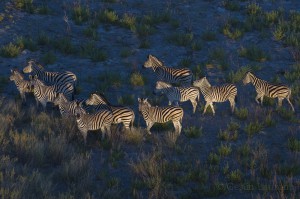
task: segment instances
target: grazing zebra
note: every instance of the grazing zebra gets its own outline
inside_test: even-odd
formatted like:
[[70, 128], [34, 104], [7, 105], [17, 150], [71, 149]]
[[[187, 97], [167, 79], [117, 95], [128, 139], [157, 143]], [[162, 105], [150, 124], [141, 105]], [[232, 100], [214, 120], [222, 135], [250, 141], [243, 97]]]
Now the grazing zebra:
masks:
[[86, 104], [88, 105], [92, 105], [96, 106], [96, 110], [104, 109], [111, 110], [113, 115], [113, 122], [111, 123], [116, 124], [123, 123], [126, 129], [130, 129], [130, 123], [132, 128], [135, 119], [135, 115], [133, 110], [128, 107], [120, 106], [112, 106], [104, 96], [100, 94], [91, 94], [89, 98], [89, 99], [86, 100]]
[[290, 100], [291, 94], [291, 89], [288, 87], [284, 85], [276, 85], [268, 83], [268, 82], [257, 77], [252, 73], [251, 72], [247, 72], [244, 79], [243, 80], [244, 85], [250, 83], [252, 83], [256, 89], [257, 95], [255, 99], [258, 104], [259, 104], [258, 98], [259, 100], [259, 97], [262, 105], [264, 96], [266, 96], [272, 98], [278, 98], [278, 107], [281, 107], [282, 105], [282, 100], [286, 98], [291, 107], [293, 112], [295, 111], [293, 106]]
[[171, 68], [164, 66], [162, 62], [158, 60], [155, 56], [150, 55], [149, 54], [148, 59], [144, 64], [143, 67], [146, 68], [152, 68], [155, 73], [157, 76], [158, 80], [164, 81], [170, 83], [178, 83], [183, 86], [190, 86], [192, 81], [192, 71], [186, 68], [179, 69]]
[[184, 113], [182, 108], [173, 106], [163, 107], [152, 107], [150, 103], [146, 100], [148, 99], [138, 98], [139, 106], [139, 110], [142, 114], [147, 126], [147, 130], [149, 134], [151, 134], [150, 130], [154, 123], [165, 123], [169, 121], [172, 121], [175, 129], [175, 132], [179, 134], [181, 133], [182, 126], [181, 124], [183, 116]]
[[21, 98], [23, 102], [26, 102], [26, 98], [25, 93], [28, 93], [33, 91], [30, 88], [30, 81], [24, 79], [24, 76], [17, 70], [11, 70], [11, 73], [10, 80], [14, 82], [20, 94]]
[[96, 130], [100, 129], [102, 133], [102, 139], [104, 139], [105, 133], [109, 138], [111, 134], [111, 130], [110, 128], [113, 121], [113, 116], [111, 111], [104, 109], [102, 109], [92, 114], [87, 114], [85, 110], [82, 107], [82, 102], [78, 103], [76, 103], [75, 112], [77, 124], [78, 128], [83, 136], [84, 140], [85, 145], [86, 144], [87, 132], [90, 130]]
[[193, 84], [194, 86], [199, 87], [201, 92], [205, 99], [206, 103], [203, 114], [205, 114], [207, 107], [210, 106], [213, 112], [213, 115], [215, 115], [215, 111], [213, 106], [213, 102], [224, 102], [228, 100], [229, 100], [231, 108], [231, 111], [234, 112], [235, 106], [235, 98], [237, 94], [237, 89], [235, 85], [231, 84], [227, 84], [220, 86], [211, 86], [206, 77], [204, 77], [199, 80], [194, 81]]
[[[61, 73], [57, 72], [48, 72], [44, 70], [44, 68], [33, 60], [29, 60], [28, 64], [23, 70], [24, 73], [30, 73], [33, 75], [37, 75], [39, 79], [46, 83], [48, 85], [58, 84], [62, 84], [62, 83], [66, 84], [68, 83], [73, 85], [74, 89], [75, 89], [77, 81], [77, 78], [75, 74], [71, 72], [67, 71]], [[72, 99], [74, 99], [74, 97], [72, 94]]]
[[178, 102], [180, 102], [191, 101], [193, 108], [193, 113], [195, 113], [197, 104], [197, 101], [199, 101], [200, 97], [199, 89], [195, 87], [174, 87], [170, 84], [166, 83], [162, 81], [157, 81], [155, 90], [154, 91], [155, 94], [165, 94], [167, 97], [169, 101], [169, 105], [171, 105], [174, 101], [177, 106], [178, 106]]
[[37, 102], [37, 107], [39, 103], [40, 102], [45, 110], [47, 102], [53, 102], [56, 97], [58, 93], [64, 93], [65, 95], [66, 96], [70, 98], [70, 96], [73, 92], [74, 89], [72, 84], [66, 83], [68, 84], [57, 84], [50, 86], [46, 86], [42, 81], [38, 79], [37, 75], [34, 76], [34, 77], [30, 75], [29, 77], [30, 79], [30, 88], [34, 90], [33, 91], [35, 98]]

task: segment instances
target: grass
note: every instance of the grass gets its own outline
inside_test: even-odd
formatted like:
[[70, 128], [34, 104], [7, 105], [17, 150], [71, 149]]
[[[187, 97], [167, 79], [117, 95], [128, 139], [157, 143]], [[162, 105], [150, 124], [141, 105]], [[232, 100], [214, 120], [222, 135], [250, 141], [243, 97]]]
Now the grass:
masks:
[[223, 3], [224, 8], [230, 11], [239, 11], [241, 8], [240, 3], [239, 5], [238, 1], [234, 0], [235, 1], [229, 0], [225, 0], [221, 3]]
[[115, 11], [106, 9], [105, 10], [100, 12], [98, 18], [100, 22], [115, 24], [118, 22], [119, 18], [119, 17]]
[[53, 41], [53, 44], [54, 48], [58, 50], [62, 53], [68, 55], [68, 54], [72, 54], [76, 53], [76, 49], [71, 40], [71, 38], [67, 37], [63, 37], [58, 39], [57, 39]]
[[95, 42], [89, 42], [82, 46], [80, 53], [81, 56], [84, 57], [91, 59], [94, 62], [102, 62], [106, 60], [107, 60], [107, 56], [108, 56], [106, 52], [98, 47], [97, 47]]
[[235, 115], [238, 119], [242, 120], [246, 120], [248, 117], [248, 109], [246, 108], [236, 108], [234, 112]]
[[1, 57], [9, 58], [13, 58], [18, 56], [21, 50], [22, 49], [18, 46], [10, 42], [9, 44], [5, 45], [2, 46], [0, 50], [0, 53]]
[[238, 50], [239, 56], [244, 57], [250, 60], [251, 61], [262, 62], [266, 61], [270, 59], [268, 54], [259, 47], [255, 45], [249, 45], [251, 46], [243, 47], [242, 47]]
[[191, 127], [187, 127], [183, 129], [185, 135], [189, 138], [198, 138], [203, 135], [203, 131], [202, 127], [190, 126]]
[[203, 32], [201, 36], [202, 40], [207, 41], [213, 41], [217, 40], [217, 36], [216, 32], [212, 31], [207, 31]]
[[91, 25], [87, 27], [87, 28], [83, 30], [83, 33], [85, 36], [94, 40], [98, 40], [99, 38], [99, 36], [96, 28]]
[[32, 38], [26, 37], [18, 37], [16, 41], [16, 46], [17, 44], [20, 48], [21, 49], [27, 49], [31, 51], [33, 51], [33, 52], [38, 50], [38, 47], [36, 41], [35, 42]]
[[232, 151], [232, 149], [230, 145], [226, 144], [220, 144], [222, 145], [218, 147], [218, 151], [220, 156], [223, 157], [230, 155], [230, 154]]
[[123, 81], [119, 73], [111, 73], [107, 71], [104, 72], [97, 76], [95, 80], [92, 81], [97, 81], [96, 86], [97, 90], [101, 92], [105, 92], [109, 89], [107, 88], [118, 88], [122, 86]]
[[228, 177], [228, 180], [233, 183], [241, 183], [242, 181], [243, 175], [242, 177], [242, 172], [238, 169], [235, 170], [230, 172], [227, 177]]
[[220, 156], [219, 158], [218, 154], [211, 152], [208, 157], [208, 163], [214, 165], [218, 165], [220, 162]]
[[237, 131], [233, 131], [231, 132], [228, 130], [224, 130], [223, 132], [221, 129], [218, 135], [218, 138], [223, 141], [236, 141], [238, 137], [238, 133]]
[[194, 34], [190, 32], [177, 32], [172, 34], [171, 34], [168, 39], [169, 42], [175, 45], [180, 46], [186, 46], [184, 47], [191, 45], [192, 42], [194, 38]]
[[133, 72], [130, 76], [130, 82], [132, 86], [144, 86], [146, 81], [145, 77], [142, 76], [141, 73], [137, 72]]
[[133, 32], [137, 31], [136, 30], [136, 18], [135, 16], [131, 14], [125, 13], [121, 19], [120, 20], [121, 25], [124, 27], [129, 29]]
[[130, 144], [137, 145], [141, 145], [143, 141], [143, 132], [141, 128], [132, 128], [130, 132], [129, 131], [125, 132], [124, 137], [125, 142]]
[[287, 146], [291, 151], [298, 152], [300, 151], [300, 140], [294, 137], [290, 138], [289, 137]]
[[34, 13], [35, 9], [34, 5], [33, 4], [33, 0], [14, 0], [13, 2], [16, 8], [32, 14]]
[[50, 51], [46, 53], [41, 57], [41, 61], [45, 64], [47, 65], [50, 64], [54, 64], [56, 62], [57, 58], [55, 54], [51, 51]]
[[220, 69], [224, 70], [228, 69], [229, 65], [228, 57], [227, 53], [224, 48], [220, 47], [215, 47], [217, 48], [214, 48], [210, 51], [208, 56], [209, 62], [215, 63]]
[[124, 95], [117, 98], [117, 100], [118, 104], [123, 105], [130, 105], [130, 106], [134, 105], [135, 101], [136, 101], [135, 96], [136, 95], [130, 94], [125, 95], [127, 94]]
[[77, 2], [77, 3], [74, 4], [72, 12], [72, 19], [74, 20], [75, 24], [80, 25], [85, 22], [89, 20], [90, 16], [90, 11], [88, 6], [81, 5], [81, 4]]
[[251, 137], [255, 134], [259, 133], [263, 128], [263, 124], [258, 122], [258, 121], [254, 122], [251, 122], [247, 124], [246, 123], [245, 129], [244, 129], [248, 136]]

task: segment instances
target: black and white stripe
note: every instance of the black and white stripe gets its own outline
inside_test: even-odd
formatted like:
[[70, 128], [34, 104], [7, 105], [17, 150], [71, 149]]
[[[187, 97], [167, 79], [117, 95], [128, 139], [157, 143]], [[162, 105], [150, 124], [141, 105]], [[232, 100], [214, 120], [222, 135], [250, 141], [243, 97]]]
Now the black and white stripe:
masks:
[[14, 82], [20, 94], [22, 101], [26, 102], [26, 97], [25, 93], [28, 93], [33, 91], [30, 88], [30, 81], [24, 79], [24, 76], [17, 70], [13, 70], [12, 68], [11, 73], [10, 80]]
[[174, 102], [178, 107], [178, 102], [180, 102], [191, 101], [193, 108], [193, 113], [195, 113], [197, 104], [197, 100], [198, 102], [200, 98], [200, 93], [198, 88], [194, 87], [174, 87], [170, 84], [166, 83], [162, 81], [157, 81], [155, 90], [154, 91], [155, 94], [162, 94], [166, 95], [169, 101], [169, 105], [170, 105]]
[[173, 106], [163, 107], [152, 107], [150, 103], [145, 99], [138, 98], [139, 106], [139, 110], [142, 114], [147, 126], [147, 130], [149, 134], [151, 134], [150, 130], [152, 126], [156, 123], [165, 123], [172, 120], [175, 130], [176, 133], [180, 134], [182, 127], [181, 123], [182, 121], [183, 115], [184, 113], [182, 108]]
[[46, 86], [42, 81], [38, 79], [37, 75], [34, 76], [34, 77], [30, 75], [29, 77], [30, 79], [30, 86], [32, 90], [33, 88], [33, 92], [38, 106], [38, 102], [40, 102], [45, 110], [47, 102], [54, 102], [54, 100], [58, 94], [58, 93], [62, 93], [69, 99], [70, 99], [72, 94], [74, 91], [73, 85], [68, 83], [64, 84], [57, 84], [50, 86]]
[[58, 106], [60, 111], [61, 115], [65, 117], [74, 116], [75, 116], [75, 108], [76, 108], [78, 103], [81, 103], [85, 101], [86, 100], [78, 100], [78, 99], [71, 101], [68, 100], [63, 93], [57, 93], [57, 95], [53, 102], [55, 106]]
[[29, 60], [28, 64], [23, 70], [24, 73], [30, 73], [34, 76], [35, 75], [37, 75], [39, 79], [46, 83], [46, 85], [61, 84], [72, 84], [74, 88], [75, 89], [77, 81], [77, 78], [75, 74], [69, 71], [61, 72], [48, 72], [44, 70], [44, 68], [33, 60]]
[[247, 72], [243, 81], [244, 84], [252, 83], [256, 89], [257, 95], [255, 99], [258, 104], [259, 104], [258, 98], [261, 102], [262, 105], [264, 96], [266, 96], [272, 98], [278, 98], [278, 107], [281, 107], [283, 99], [287, 99], [287, 100], [290, 105], [292, 109], [294, 112], [294, 108], [290, 100], [291, 94], [291, 89], [285, 85], [276, 84], [278, 85], [268, 83], [268, 82], [257, 77], [252, 73], [251, 72]]
[[194, 86], [199, 87], [200, 90], [205, 99], [206, 103], [203, 114], [205, 114], [207, 107], [210, 106], [213, 112], [213, 115], [215, 115], [215, 111], [213, 106], [213, 102], [224, 102], [228, 100], [230, 103], [232, 113], [233, 111], [234, 113], [235, 103], [235, 98], [237, 94], [237, 89], [235, 85], [231, 84], [227, 84], [220, 86], [211, 86], [206, 77], [204, 77], [199, 80], [194, 81], [193, 84]]
[[111, 123], [116, 124], [123, 123], [124, 127], [127, 129], [128, 129], [133, 126], [134, 120], [135, 120], [135, 116], [134, 112], [131, 108], [123, 106], [112, 106], [104, 96], [104, 95], [94, 93], [90, 95], [89, 99], [86, 100], [86, 104], [95, 106], [95, 109], [98, 110], [104, 109], [111, 110], [113, 115], [113, 122]]
[[111, 134], [111, 125], [113, 120], [113, 116], [111, 111], [104, 109], [102, 109], [92, 114], [87, 114], [83, 108], [82, 107], [81, 103], [77, 103], [75, 110], [76, 119], [78, 128], [82, 135], [83, 135], [85, 144], [86, 144], [87, 132], [90, 130], [98, 130], [100, 129], [102, 133], [102, 140], [106, 134], [109, 138]]
[[183, 86], [190, 86], [192, 81], [192, 75], [193, 77], [191, 70], [186, 68], [179, 69], [171, 68], [164, 66], [162, 62], [158, 60], [155, 56], [150, 55], [149, 54], [148, 59], [144, 64], [143, 67], [146, 68], [152, 68], [155, 73], [157, 76], [158, 80], [163, 81], [170, 83], [175, 83], [179, 84]]

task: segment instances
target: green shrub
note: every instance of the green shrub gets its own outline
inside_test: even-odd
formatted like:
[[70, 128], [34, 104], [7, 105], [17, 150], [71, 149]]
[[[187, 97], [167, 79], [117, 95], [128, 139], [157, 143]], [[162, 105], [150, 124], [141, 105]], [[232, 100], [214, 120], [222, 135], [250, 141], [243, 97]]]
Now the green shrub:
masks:
[[122, 85], [122, 79], [120, 74], [118, 73], [111, 73], [107, 71], [103, 72], [96, 78], [97, 83], [96, 84], [97, 89], [98, 87], [98, 91], [103, 92], [107, 91], [107, 89], [111, 87], [118, 88]]
[[135, 72], [131, 74], [130, 77], [130, 82], [132, 86], [144, 86], [145, 84], [145, 79], [139, 72]]
[[50, 44], [50, 39], [48, 35], [44, 32], [40, 32], [42, 33], [39, 33], [37, 40], [37, 44], [40, 45], [46, 45]]
[[99, 15], [99, 19], [101, 22], [108, 23], [116, 24], [118, 22], [119, 18], [116, 12], [112, 10], [104, 9], [106, 10], [102, 11], [101, 12]]
[[227, 141], [236, 141], [238, 137], [238, 133], [235, 129], [235, 131], [224, 130], [223, 132], [221, 129], [218, 135], [218, 137], [220, 140]]
[[235, 83], [242, 81], [242, 80], [245, 76], [246, 72], [250, 71], [251, 68], [248, 66], [243, 66], [236, 71], [237, 72], [232, 71], [231, 70], [226, 78], [228, 82]]
[[54, 47], [60, 51], [61, 53], [66, 54], [72, 54], [76, 52], [76, 50], [75, 46], [73, 46], [71, 39], [72, 38], [66, 37], [62, 37], [64, 38], [60, 38], [53, 41], [54, 45]]
[[47, 65], [47, 64], [51, 64], [55, 63], [57, 58], [56, 58], [55, 54], [51, 51], [50, 51], [46, 53], [42, 56], [42, 57], [41, 59], [43, 63]]
[[192, 33], [185, 33], [181, 32], [177, 32], [175, 33], [174, 33], [168, 37], [168, 40], [169, 42], [174, 44], [178, 46], [187, 46], [191, 45], [192, 42], [194, 38], [194, 34]]
[[85, 29], [84, 29], [83, 33], [85, 36], [94, 40], [98, 40], [98, 34], [97, 29], [91, 26], [89, 26]]
[[257, 15], [261, 13], [262, 9], [257, 3], [253, 2], [253, 3], [248, 4], [246, 8], [247, 14], [250, 15]]
[[255, 134], [259, 133], [263, 128], [263, 126], [261, 122], [260, 124], [257, 120], [256, 122], [251, 122], [245, 126], [245, 129], [244, 129], [248, 136], [251, 137]]
[[230, 172], [227, 177], [228, 177], [228, 180], [233, 183], [240, 183], [242, 180], [242, 172], [238, 169], [235, 170]]
[[127, 13], [125, 13], [120, 21], [121, 25], [124, 27], [129, 29], [133, 32], [137, 31], [136, 30], [136, 17]]
[[217, 40], [217, 36], [215, 32], [211, 31], [206, 31], [202, 33], [201, 38], [206, 41], [213, 41]]
[[270, 59], [269, 58], [269, 57], [262, 49], [255, 45], [251, 45], [247, 47], [241, 47], [238, 52], [241, 57], [244, 57], [250, 60], [251, 61], [263, 62]]
[[126, 58], [130, 56], [135, 52], [129, 48], [122, 48], [120, 54], [120, 55], [122, 58]]
[[290, 150], [293, 151], [299, 152], [300, 150], [300, 140], [293, 137], [294, 138], [290, 138], [288, 139], [288, 143], [287, 145]]
[[236, 108], [234, 112], [234, 113], [238, 119], [242, 120], [246, 120], [248, 116], [248, 109], [246, 108]]
[[237, 1], [233, 0], [224, 0], [223, 3], [224, 8], [230, 11], [239, 11], [240, 9], [240, 5]]
[[47, 15], [51, 13], [52, 12], [48, 6], [49, 5], [43, 4], [42, 6], [37, 8], [37, 13], [41, 15]]
[[232, 151], [231, 146], [226, 144], [220, 144], [222, 145], [218, 147], [218, 151], [220, 156], [225, 157], [223, 156], [228, 156]]
[[16, 43], [20, 48], [21, 49], [27, 49], [31, 51], [36, 51], [38, 50], [37, 43], [30, 38], [19, 37], [19, 39], [18, 37]]
[[240, 29], [236, 28], [232, 28], [230, 25], [226, 24], [223, 29], [223, 34], [231, 39], [236, 40], [242, 37], [243, 35], [243, 31]]
[[105, 61], [107, 59], [107, 55], [106, 52], [96, 46], [96, 43], [92, 42], [89, 42], [82, 46], [80, 53], [81, 56], [86, 57], [90, 59], [94, 62], [98, 62]]
[[10, 58], [17, 57], [19, 54], [21, 50], [22, 49], [18, 46], [10, 42], [10, 43], [1, 47], [0, 51], [0, 55], [3, 57]]
[[32, 14], [33, 12], [34, 14], [35, 9], [33, 4], [33, 0], [14, 0], [14, 4], [18, 10], [19, 9], [24, 10], [24, 11]]
[[76, 3], [73, 8], [72, 13], [72, 18], [75, 22], [75, 24], [79, 25], [89, 20], [90, 16], [90, 12], [89, 7], [81, 5], [80, 3]]
[[203, 131], [202, 127], [190, 126], [191, 127], [186, 127], [184, 130], [184, 134], [189, 138], [197, 138], [203, 135]]
[[214, 165], [218, 165], [220, 162], [220, 156], [219, 158], [218, 154], [214, 153], [211, 152], [208, 157], [208, 163]]
[[120, 97], [117, 98], [118, 104], [123, 105], [134, 105], [136, 98], [135, 100], [135, 95], [133, 94], [127, 94], [125, 95], [124, 95]]

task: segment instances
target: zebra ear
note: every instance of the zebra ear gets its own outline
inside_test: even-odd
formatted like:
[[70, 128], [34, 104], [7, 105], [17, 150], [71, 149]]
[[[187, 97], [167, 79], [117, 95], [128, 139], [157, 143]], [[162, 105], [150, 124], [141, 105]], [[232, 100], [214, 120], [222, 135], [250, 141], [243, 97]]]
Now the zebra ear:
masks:
[[141, 100], [142, 99], [138, 98], [138, 102], [141, 102]]

